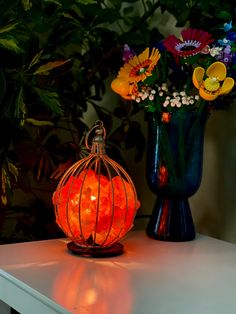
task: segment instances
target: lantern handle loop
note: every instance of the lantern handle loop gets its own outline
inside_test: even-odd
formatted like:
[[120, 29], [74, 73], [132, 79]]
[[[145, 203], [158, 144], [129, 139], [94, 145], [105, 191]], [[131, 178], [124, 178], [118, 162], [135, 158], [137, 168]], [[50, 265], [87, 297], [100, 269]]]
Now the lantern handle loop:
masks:
[[88, 150], [92, 150], [91, 149], [92, 146], [88, 144], [88, 140], [90, 135], [94, 129], [96, 134], [101, 136], [102, 134], [103, 136], [103, 140], [105, 140], [106, 136], [106, 130], [103, 125], [103, 122], [101, 120], [97, 120], [92, 128], [90, 128], [90, 129], [87, 133], [85, 137], [85, 145]]

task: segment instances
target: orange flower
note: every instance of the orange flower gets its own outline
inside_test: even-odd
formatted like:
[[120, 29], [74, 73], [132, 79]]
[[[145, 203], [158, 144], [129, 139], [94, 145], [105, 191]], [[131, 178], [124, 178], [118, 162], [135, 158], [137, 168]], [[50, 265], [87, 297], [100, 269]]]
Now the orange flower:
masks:
[[152, 75], [152, 72], [160, 57], [159, 49], [153, 48], [150, 54], [149, 48], [146, 48], [140, 55], [136, 56], [136, 55], [127, 62], [120, 70], [118, 74], [118, 78], [124, 78], [130, 82], [131, 83], [142, 81], [144, 81], [148, 76]]
[[112, 81], [111, 86], [112, 89], [123, 98], [129, 100], [133, 99], [132, 98], [132, 96], [136, 96], [138, 93], [138, 87], [136, 83], [129, 83], [125, 78], [121, 77], [118, 77]]

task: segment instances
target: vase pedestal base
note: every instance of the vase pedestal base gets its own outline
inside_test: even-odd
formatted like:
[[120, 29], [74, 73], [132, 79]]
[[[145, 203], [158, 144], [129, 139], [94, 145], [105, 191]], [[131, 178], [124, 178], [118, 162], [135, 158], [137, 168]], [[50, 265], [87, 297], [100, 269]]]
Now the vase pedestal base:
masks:
[[189, 204], [188, 199], [165, 199], [157, 198], [151, 217], [146, 230], [147, 235], [151, 238], [164, 241], [192, 241], [195, 237], [195, 230]]

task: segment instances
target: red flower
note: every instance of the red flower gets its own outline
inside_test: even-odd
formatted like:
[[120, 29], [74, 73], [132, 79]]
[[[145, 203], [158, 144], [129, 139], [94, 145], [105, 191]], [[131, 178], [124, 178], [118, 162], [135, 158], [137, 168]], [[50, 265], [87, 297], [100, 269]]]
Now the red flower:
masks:
[[171, 119], [171, 114], [168, 112], [163, 112], [162, 115], [162, 121], [165, 123], [169, 123]]
[[175, 55], [177, 55], [181, 57], [189, 57], [197, 54], [203, 50], [207, 45], [214, 41], [214, 40], [209, 33], [201, 30], [195, 29], [186, 29], [181, 32], [182, 37], [183, 38], [179, 39], [173, 35], [168, 36], [164, 41], [163, 44], [167, 50], [171, 52]]
[[159, 167], [159, 182], [160, 186], [166, 185], [168, 182], [168, 170], [166, 166], [162, 165], [160, 166]]

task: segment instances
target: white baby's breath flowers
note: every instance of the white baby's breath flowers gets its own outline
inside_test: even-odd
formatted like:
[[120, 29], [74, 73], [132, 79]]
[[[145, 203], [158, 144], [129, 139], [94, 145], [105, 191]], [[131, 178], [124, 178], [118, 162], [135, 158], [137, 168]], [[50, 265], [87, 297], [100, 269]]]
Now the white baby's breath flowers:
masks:
[[155, 99], [156, 95], [161, 99], [163, 108], [164, 107], [168, 107], [169, 106], [173, 108], [175, 107], [179, 108], [183, 106], [187, 106], [192, 105], [200, 99], [199, 95], [192, 96], [188, 96], [185, 91], [185, 90], [180, 91], [176, 91], [176, 88], [172, 93], [164, 82], [161, 86], [156, 86], [156, 88], [154, 89], [148, 86], [143, 86], [141, 91], [135, 96], [132, 96], [132, 99], [139, 103], [146, 100], [152, 101]]
[[[188, 96], [185, 91], [181, 91], [179, 92], [175, 91], [170, 95], [166, 95], [166, 96], [163, 102], [163, 107], [168, 107], [168, 106], [180, 108], [183, 105], [189, 106], [190, 105], [194, 105], [195, 102], [199, 100], [199, 96], [198, 95], [194, 96]], [[160, 97], [160, 93], [159, 91], [159, 95]]]
[[140, 92], [139, 92], [137, 96], [133, 95], [132, 98], [134, 100], [138, 103], [140, 103], [140, 102], [145, 100], [148, 99], [151, 101], [153, 101], [155, 97], [156, 91], [157, 90], [155, 90], [150, 87], [148, 87], [144, 86]]
[[161, 87], [162, 90], [166, 92], [168, 91], [167, 84], [165, 83], [163, 83]]
[[218, 56], [221, 52], [223, 48], [224, 47], [215, 47], [211, 48], [209, 52], [212, 57]]

